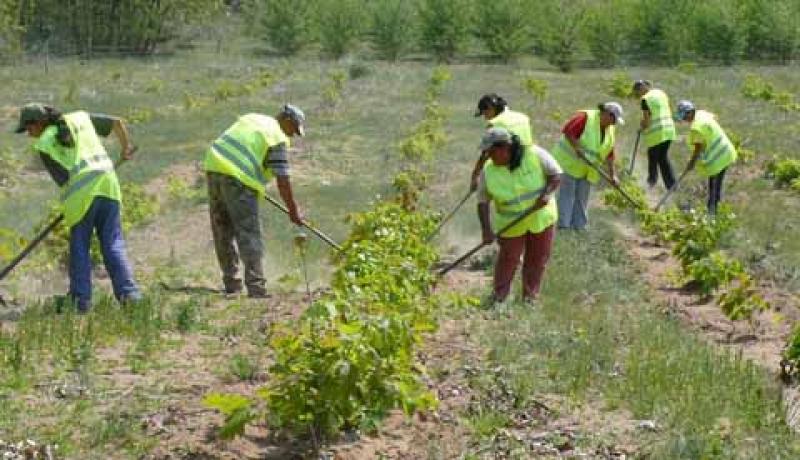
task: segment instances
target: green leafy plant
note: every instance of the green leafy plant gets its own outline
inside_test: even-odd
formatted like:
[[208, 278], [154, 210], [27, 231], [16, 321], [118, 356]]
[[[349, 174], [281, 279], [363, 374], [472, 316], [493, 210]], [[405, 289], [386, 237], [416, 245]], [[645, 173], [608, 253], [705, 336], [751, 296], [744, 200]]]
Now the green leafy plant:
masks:
[[752, 277], [742, 272], [734, 281], [719, 297], [718, 302], [722, 310], [730, 320], [735, 321], [744, 319], [751, 320], [753, 314], [770, 309], [770, 306], [759, 294], [752, 278]]
[[799, 178], [800, 178], [800, 160], [789, 158], [776, 158], [766, 163], [766, 175], [774, 180], [776, 185], [780, 187], [788, 186], [792, 186], [793, 182]]
[[446, 62], [451, 61], [464, 47], [469, 37], [473, 2], [466, 0], [421, 0], [418, 4], [417, 14], [420, 19], [420, 44], [424, 50], [434, 55], [439, 61]]
[[210, 393], [203, 398], [203, 404], [207, 407], [220, 411], [225, 417], [225, 422], [217, 434], [223, 439], [230, 439], [243, 434], [247, 424], [256, 418], [256, 415], [252, 408], [253, 404], [250, 399], [240, 395], [230, 394]]
[[[620, 186], [625, 193], [636, 203], [635, 209], [643, 209], [647, 207], [647, 201], [644, 191], [633, 180], [626, 178], [621, 182]], [[603, 202], [607, 205], [619, 211], [628, 209], [633, 205], [616, 190], [611, 187], [603, 191]]]
[[298, 0], [291, 2], [286, 2], [278, 0], [260, 0], [255, 9], [254, 14], [261, 18], [261, 27], [267, 43], [277, 52], [284, 55], [293, 55], [299, 52], [302, 48], [310, 43], [315, 32], [313, 21], [312, 9], [316, 3], [310, 0]]
[[240, 353], [238, 353], [231, 357], [229, 364], [229, 372], [239, 380], [244, 381], [249, 381], [254, 379], [257, 371], [257, 364], [252, 361], [249, 357]]
[[362, 2], [358, 0], [318, 0], [314, 8], [317, 14], [317, 30], [319, 34], [319, 42], [323, 53], [335, 59], [341, 58], [353, 49], [357, 43], [357, 40], [362, 32], [366, 17]]
[[524, 0], [497, 0], [492, 2], [477, 2], [477, 35], [491, 52], [498, 56], [503, 61], [508, 62], [518, 57], [533, 46], [532, 33], [533, 25], [530, 20], [529, 15], [530, 4]]
[[715, 291], [719, 287], [725, 285], [734, 279], [745, 275], [744, 269], [742, 265], [739, 261], [729, 259], [720, 252], [713, 252], [713, 253], [693, 261], [686, 267], [685, 272], [689, 278], [703, 294], [708, 295]]
[[633, 97], [632, 79], [627, 73], [615, 73], [607, 82], [608, 94], [615, 97], [624, 98], [628, 98]]
[[[409, 49], [409, 44], [415, 37], [416, 19], [413, 3], [405, 0], [378, 0], [371, 2], [372, 6], [371, 12], [372, 22], [370, 37], [371, 42], [381, 58], [395, 61]], [[410, 35], [412, 40], [408, 40]]]
[[527, 93], [535, 98], [537, 102], [541, 103], [545, 100], [548, 92], [548, 85], [547, 81], [531, 77], [527, 77], [522, 82], [522, 87]]

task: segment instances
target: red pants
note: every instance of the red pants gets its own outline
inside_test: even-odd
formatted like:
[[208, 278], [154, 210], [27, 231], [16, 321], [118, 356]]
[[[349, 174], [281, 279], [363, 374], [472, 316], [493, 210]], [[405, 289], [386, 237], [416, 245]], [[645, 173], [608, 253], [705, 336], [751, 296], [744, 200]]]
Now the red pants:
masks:
[[519, 237], [505, 238], [498, 238], [499, 250], [494, 276], [494, 298], [499, 301], [504, 300], [509, 293], [515, 272], [524, 249], [522, 275], [523, 297], [529, 299], [535, 299], [539, 292], [546, 264], [550, 256], [556, 228], [552, 225], [539, 233], [527, 233]]

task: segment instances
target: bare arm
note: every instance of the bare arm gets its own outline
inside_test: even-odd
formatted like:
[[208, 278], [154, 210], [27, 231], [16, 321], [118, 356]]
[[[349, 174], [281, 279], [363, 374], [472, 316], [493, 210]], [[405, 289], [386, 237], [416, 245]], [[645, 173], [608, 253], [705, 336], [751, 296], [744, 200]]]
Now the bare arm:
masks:
[[477, 191], [480, 174], [488, 158], [487, 152], [482, 152], [475, 165], [471, 174], [470, 189], [472, 191]]
[[124, 120], [118, 118], [113, 121], [112, 130], [119, 142], [122, 150], [122, 158], [127, 161], [133, 158], [134, 148], [130, 139], [130, 135]]
[[290, 220], [297, 225], [302, 225], [303, 223], [302, 219], [295, 201], [293, 195], [291, 184], [288, 176], [278, 176], [276, 180], [279, 193], [289, 212]]
[[704, 144], [700, 143], [694, 143], [694, 150], [687, 166], [687, 171], [693, 169], [697, 160], [701, 154], [704, 148]]
[[648, 110], [643, 110], [643, 116], [640, 125], [640, 131], [644, 131], [650, 124], [652, 115], [650, 111]]
[[489, 210], [489, 201], [485, 202], [478, 203], [478, 215], [481, 226], [482, 232], [482, 240], [484, 244], [489, 244], [493, 242], [495, 238], [495, 236], [491, 229], [491, 224]]

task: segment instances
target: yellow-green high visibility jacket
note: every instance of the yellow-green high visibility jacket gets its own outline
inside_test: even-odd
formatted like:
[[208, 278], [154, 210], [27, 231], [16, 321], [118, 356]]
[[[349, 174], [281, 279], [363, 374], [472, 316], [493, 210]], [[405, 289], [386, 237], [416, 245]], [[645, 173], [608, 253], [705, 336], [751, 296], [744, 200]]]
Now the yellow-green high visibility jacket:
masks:
[[[484, 176], [487, 193], [494, 203], [493, 223], [494, 231], [498, 231], [510, 223], [525, 211], [534, 205], [537, 199], [545, 190], [547, 180], [536, 153], [525, 149], [520, 166], [513, 171], [506, 166], [497, 166], [489, 159], [484, 167]], [[558, 215], [555, 200], [551, 199], [547, 205], [533, 213], [498, 237], [516, 237], [529, 233], [539, 233], [555, 223]]]
[[508, 108], [487, 122], [490, 127], [500, 127], [504, 128], [514, 135], [517, 135], [520, 139], [520, 143], [527, 148], [533, 145], [533, 138], [532, 129], [529, 117], [523, 113], [514, 111]]
[[648, 127], [644, 129], [643, 133], [645, 145], [649, 148], [667, 141], [673, 141], [676, 137], [676, 132], [668, 97], [664, 92], [658, 89], [650, 89], [642, 98], [646, 103], [651, 115], [650, 123]]
[[66, 147], [60, 144], [57, 139], [58, 128], [54, 126], [47, 127], [34, 145], [34, 149], [49, 156], [69, 173], [69, 179], [62, 187], [61, 198], [66, 225], [72, 227], [82, 219], [97, 196], [102, 196], [121, 202], [121, 190], [112, 162], [94, 128], [89, 114], [84, 111], [77, 111], [63, 115], [74, 143], [73, 147]]
[[[587, 115], [587, 121], [583, 132], [578, 141], [580, 145], [584, 150], [588, 159], [600, 167], [614, 148], [615, 138], [615, 125], [609, 125], [606, 130], [605, 136], [601, 136], [600, 125], [600, 111], [596, 109], [581, 110]], [[590, 183], [597, 183], [599, 179], [599, 174], [578, 157], [563, 133], [560, 139], [553, 149], [553, 155], [561, 166], [565, 173], [576, 179], [586, 178]]]
[[204, 161], [204, 171], [228, 175], [235, 178], [248, 187], [263, 195], [266, 191], [266, 185], [274, 175], [271, 168], [264, 168], [264, 160], [269, 149], [282, 143], [289, 147], [290, 141], [286, 135], [281, 129], [277, 120], [271, 117], [254, 113], [250, 113], [241, 117], [218, 138], [212, 144], [206, 154]]
[[694, 144], [703, 144], [704, 148], [697, 161], [696, 166], [699, 173], [706, 177], [714, 176], [733, 163], [737, 157], [737, 153], [732, 143], [718, 123], [713, 113], [702, 110], [696, 110], [687, 140], [690, 150], [694, 152]]

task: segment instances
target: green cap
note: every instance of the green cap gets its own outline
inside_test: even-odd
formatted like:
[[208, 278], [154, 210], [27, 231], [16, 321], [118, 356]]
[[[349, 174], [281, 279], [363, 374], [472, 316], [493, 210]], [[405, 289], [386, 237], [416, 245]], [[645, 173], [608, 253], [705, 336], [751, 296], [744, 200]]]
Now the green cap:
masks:
[[47, 116], [46, 106], [39, 103], [28, 103], [20, 109], [20, 113], [19, 124], [15, 131], [17, 133], [21, 133], [25, 131], [28, 124], [41, 120]]

